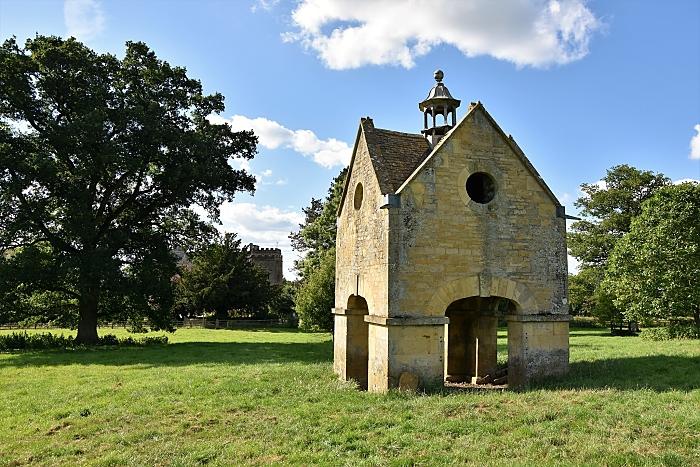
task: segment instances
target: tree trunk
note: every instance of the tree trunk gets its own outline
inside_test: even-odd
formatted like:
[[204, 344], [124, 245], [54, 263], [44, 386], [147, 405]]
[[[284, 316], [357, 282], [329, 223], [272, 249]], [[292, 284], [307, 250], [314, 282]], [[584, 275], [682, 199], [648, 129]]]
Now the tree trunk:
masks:
[[99, 296], [99, 286], [84, 284], [81, 288], [79, 303], [79, 315], [78, 330], [76, 342], [84, 344], [95, 344], [98, 342], [97, 325], [97, 315]]

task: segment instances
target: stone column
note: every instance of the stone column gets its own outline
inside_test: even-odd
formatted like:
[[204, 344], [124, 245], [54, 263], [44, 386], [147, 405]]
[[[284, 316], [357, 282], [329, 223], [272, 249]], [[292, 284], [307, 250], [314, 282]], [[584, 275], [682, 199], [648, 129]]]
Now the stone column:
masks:
[[567, 373], [569, 364], [569, 315], [540, 314], [538, 315], [508, 315], [506, 318], [508, 322], [508, 381], [509, 387], [522, 387], [535, 380], [553, 376], [559, 376]]
[[442, 385], [444, 381], [444, 341], [445, 325], [449, 320], [444, 317], [427, 318], [401, 317], [390, 318], [369, 315], [364, 318], [369, 324], [369, 380], [368, 389], [372, 392], [385, 392], [400, 385], [406, 388], [421, 389]]
[[470, 337], [470, 357], [473, 364], [470, 365], [472, 377], [472, 383], [476, 383], [477, 379], [495, 372], [497, 365], [497, 330], [498, 318], [494, 316], [485, 315], [480, 315], [473, 320], [471, 324]]

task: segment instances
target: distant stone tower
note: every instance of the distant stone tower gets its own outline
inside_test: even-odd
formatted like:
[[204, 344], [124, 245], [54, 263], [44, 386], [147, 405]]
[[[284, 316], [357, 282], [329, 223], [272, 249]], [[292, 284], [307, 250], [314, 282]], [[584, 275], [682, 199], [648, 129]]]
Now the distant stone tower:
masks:
[[251, 260], [253, 263], [267, 271], [269, 275], [269, 283], [273, 285], [280, 285], [283, 281], [283, 262], [282, 253], [279, 248], [261, 248], [251, 242], [247, 247]]
[[435, 74], [436, 83], [418, 107], [423, 114], [423, 134], [410, 134], [376, 128], [371, 118], [361, 118], [338, 214], [337, 224], [334, 347], [334, 369], [342, 379], [353, 379], [371, 391], [384, 391], [397, 386], [430, 387], [445, 381], [480, 383], [497, 373], [497, 329], [499, 318], [508, 322], [508, 385], [521, 386], [539, 378], [567, 373], [569, 359], [567, 289], [567, 258], [564, 209], [512, 137], [506, 135], [480, 102], [470, 104], [464, 117], [457, 123], [456, 110], [461, 102], [450, 95], [439, 69]]

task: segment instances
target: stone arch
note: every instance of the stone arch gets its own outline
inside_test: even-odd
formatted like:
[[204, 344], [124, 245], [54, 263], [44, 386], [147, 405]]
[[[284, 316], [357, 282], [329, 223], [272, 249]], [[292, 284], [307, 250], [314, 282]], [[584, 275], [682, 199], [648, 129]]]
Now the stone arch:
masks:
[[368, 331], [368, 324], [363, 318], [369, 314], [369, 307], [366, 299], [359, 295], [350, 295], [348, 299], [345, 314], [346, 319], [345, 324], [346, 345], [345, 349], [346, 359], [346, 378], [356, 380], [361, 389], [367, 389], [368, 381], [368, 354], [369, 350]]
[[483, 274], [479, 274], [465, 277], [448, 282], [439, 287], [428, 303], [426, 311], [430, 316], [442, 316], [449, 305], [457, 300], [470, 297], [500, 297], [510, 299], [516, 306], [515, 314], [527, 314], [524, 312], [537, 310], [534, 296], [526, 286], [520, 283], [504, 277], [500, 277]]

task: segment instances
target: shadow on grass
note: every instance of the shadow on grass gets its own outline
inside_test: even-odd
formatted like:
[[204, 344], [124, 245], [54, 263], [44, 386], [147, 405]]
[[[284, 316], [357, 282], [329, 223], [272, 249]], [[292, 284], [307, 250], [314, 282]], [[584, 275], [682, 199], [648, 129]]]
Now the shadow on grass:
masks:
[[159, 346], [145, 347], [98, 348], [74, 350], [46, 351], [36, 351], [12, 354], [10, 358], [0, 360], [0, 367], [83, 365], [132, 365], [157, 367], [162, 366], [182, 366], [204, 364], [242, 365], [251, 364], [278, 363], [316, 363], [332, 361], [332, 341], [318, 343], [236, 342], [219, 343], [215, 342], [200, 342], [176, 343]]
[[564, 377], [553, 380], [545, 381], [535, 387], [542, 389], [603, 389], [608, 388], [622, 390], [648, 389], [660, 392], [675, 390], [686, 391], [700, 389], [700, 358], [692, 357], [656, 355], [652, 356], [606, 359], [571, 363], [569, 373]]

